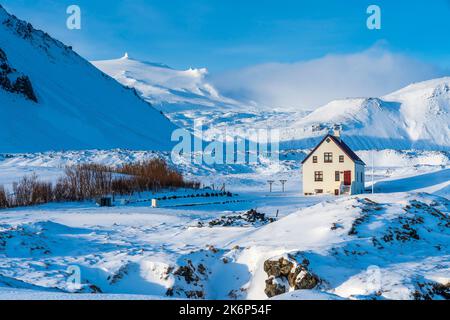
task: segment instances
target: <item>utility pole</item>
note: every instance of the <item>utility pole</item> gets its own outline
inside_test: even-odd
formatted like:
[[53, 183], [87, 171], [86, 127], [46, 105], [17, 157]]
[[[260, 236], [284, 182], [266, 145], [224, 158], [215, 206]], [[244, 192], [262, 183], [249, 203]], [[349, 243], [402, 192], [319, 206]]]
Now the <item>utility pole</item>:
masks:
[[270, 187], [270, 193], [272, 193], [272, 189], [273, 183], [276, 181], [272, 180], [269, 180], [267, 181]]
[[374, 152], [372, 149], [372, 194], [374, 194]]
[[280, 180], [280, 181], [282, 185], [282, 191], [284, 194], [285, 190], [285, 183], [288, 181], [286, 180]]

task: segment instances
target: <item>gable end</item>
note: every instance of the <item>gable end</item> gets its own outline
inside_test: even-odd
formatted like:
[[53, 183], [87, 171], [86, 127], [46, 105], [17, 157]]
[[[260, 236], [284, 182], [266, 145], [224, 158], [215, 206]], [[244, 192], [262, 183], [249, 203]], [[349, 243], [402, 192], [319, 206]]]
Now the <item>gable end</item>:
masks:
[[317, 145], [308, 155], [302, 162], [302, 164], [306, 163], [306, 162], [317, 150], [326, 140], [331, 139], [350, 159], [356, 163], [363, 164], [361, 165], [366, 165], [350, 148], [349, 146], [345, 144], [342, 140], [337, 139], [337, 138], [330, 134], [328, 134]]

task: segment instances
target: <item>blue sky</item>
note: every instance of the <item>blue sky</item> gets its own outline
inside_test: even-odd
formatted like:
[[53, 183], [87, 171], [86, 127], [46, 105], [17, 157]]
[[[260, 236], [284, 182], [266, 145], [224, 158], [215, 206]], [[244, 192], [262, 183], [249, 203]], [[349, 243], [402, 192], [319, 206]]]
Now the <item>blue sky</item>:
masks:
[[[126, 51], [135, 59], [163, 63], [177, 69], [206, 67], [210, 70], [207, 78], [221, 93], [233, 98], [281, 108], [311, 109], [335, 99], [350, 97], [379, 97], [414, 82], [450, 75], [450, 0], [229, 0], [0, 0], [8, 10], [66, 43], [87, 59], [98, 60], [120, 58]], [[82, 30], [70, 30], [66, 29], [67, 7], [73, 4], [79, 5], [82, 11]], [[373, 3], [382, 9], [382, 30], [370, 30], [366, 27], [367, 9]]]
[[[207, 67], [213, 72], [246, 67], [254, 65], [273, 62], [290, 63], [322, 57], [328, 54], [345, 54], [363, 51], [380, 42], [392, 52], [402, 53], [425, 62], [444, 67], [450, 67], [450, 0], [444, 0], [407, 0], [330, 0], [326, 1], [280, 0], [140, 0], [70, 0], [0, 0], [9, 11], [47, 31], [52, 35], [72, 46], [82, 55], [91, 60], [119, 57], [126, 51], [139, 59], [162, 62], [177, 68], [196, 67]], [[366, 28], [366, 8], [371, 4], [378, 4], [382, 10], [382, 30], [372, 32]], [[71, 31], [65, 27], [66, 9], [69, 4], [78, 4], [82, 10], [82, 29]]]

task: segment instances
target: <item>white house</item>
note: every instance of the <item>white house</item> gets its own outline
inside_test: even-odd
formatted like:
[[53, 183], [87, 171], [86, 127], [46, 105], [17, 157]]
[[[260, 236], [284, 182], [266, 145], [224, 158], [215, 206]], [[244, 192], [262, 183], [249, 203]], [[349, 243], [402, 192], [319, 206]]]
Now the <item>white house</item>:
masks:
[[340, 137], [340, 133], [335, 131], [333, 135], [329, 134], [320, 142], [302, 162], [303, 168], [303, 193], [306, 195], [326, 194], [341, 195], [345, 194], [351, 195], [364, 193], [365, 187], [365, 164], [344, 142]]

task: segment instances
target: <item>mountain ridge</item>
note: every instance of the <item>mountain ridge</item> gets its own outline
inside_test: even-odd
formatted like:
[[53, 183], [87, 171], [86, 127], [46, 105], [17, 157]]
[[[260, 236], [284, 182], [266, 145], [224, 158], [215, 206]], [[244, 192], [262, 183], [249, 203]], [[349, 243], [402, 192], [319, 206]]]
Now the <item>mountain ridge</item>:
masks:
[[[285, 149], [304, 149], [311, 148], [327, 133], [337, 126], [343, 128], [343, 136], [351, 147], [357, 150], [378, 149], [399, 149], [450, 150], [450, 130], [448, 124], [450, 120], [450, 76], [416, 83], [381, 97], [364, 97], [335, 100], [310, 112], [282, 112], [254, 106], [248, 106], [238, 101], [227, 104], [228, 100], [218, 92], [219, 101], [206, 95], [202, 95], [208, 102], [187, 98], [179, 93], [191, 94], [205, 83], [200, 69], [195, 71], [201, 75], [190, 83], [188, 77], [183, 78], [191, 86], [171, 87], [171, 81], [164, 82], [164, 75], [158, 67], [145, 68], [143, 61], [131, 60], [127, 57], [117, 60], [94, 61], [93, 64], [123, 84], [135, 88], [143, 98], [159, 105], [174, 122], [182, 126], [191, 126], [195, 119], [202, 119], [204, 123], [204, 134], [207, 140], [217, 139], [221, 130], [239, 133], [249, 129], [280, 129], [281, 147]], [[169, 80], [187, 71], [170, 70]], [[167, 94], [153, 93], [149, 88], [163, 88]]]
[[171, 134], [177, 127], [170, 120], [135, 93], [134, 89], [126, 88], [104, 73], [94, 67], [69, 47], [42, 31], [34, 29], [32, 25], [13, 16], [0, 6], [0, 48], [7, 58], [8, 66], [27, 76], [35, 94], [37, 103], [23, 96], [0, 87], [0, 110], [3, 115], [0, 121], [0, 152], [34, 152], [58, 150], [107, 149], [122, 148], [126, 149], [167, 151], [172, 149]]

